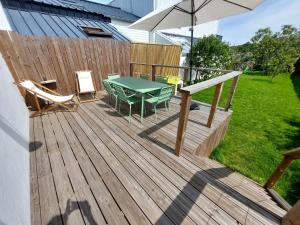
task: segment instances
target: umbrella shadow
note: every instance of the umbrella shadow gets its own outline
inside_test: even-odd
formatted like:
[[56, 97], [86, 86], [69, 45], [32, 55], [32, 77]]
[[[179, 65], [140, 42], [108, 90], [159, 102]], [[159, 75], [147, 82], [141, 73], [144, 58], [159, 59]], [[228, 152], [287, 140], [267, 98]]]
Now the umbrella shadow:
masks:
[[48, 225], [67, 224], [68, 224], [68, 219], [71, 213], [76, 210], [79, 209], [78, 206], [79, 205], [82, 210], [82, 213], [89, 225], [97, 225], [97, 223], [94, 218], [91, 212], [91, 208], [87, 200], [81, 201], [73, 201], [69, 199], [68, 199], [64, 213], [55, 216], [49, 221]]
[[164, 215], [162, 215], [155, 225], [159, 225], [163, 223], [165, 216], [170, 214], [176, 206], [178, 209], [177, 203], [187, 196], [185, 193], [187, 193], [192, 189], [197, 189], [197, 194], [193, 195], [190, 199], [189, 203], [185, 204], [186, 208], [186, 211], [181, 211], [181, 215], [177, 217], [176, 223], [181, 224], [188, 215], [188, 213], [194, 205], [196, 201], [206, 186], [206, 185], [210, 185], [222, 192], [226, 194], [235, 200], [245, 205], [249, 208], [253, 210], [262, 216], [275, 221], [273, 222], [278, 222], [276, 218], [280, 219], [278, 215], [251, 200], [234, 189], [227, 185], [218, 179], [224, 178], [229, 176], [233, 171], [225, 167], [220, 168], [213, 168], [200, 171], [196, 172], [190, 180], [186, 184], [174, 201], [172, 201], [171, 205], [164, 211]]
[[148, 140], [152, 142], [162, 148], [170, 152], [174, 153], [174, 147], [169, 146], [168, 143], [165, 143], [161, 141], [156, 138], [152, 137], [152, 134], [157, 131], [179, 118], [179, 113], [177, 113], [160, 122], [145, 130], [138, 134], [140, 137]]

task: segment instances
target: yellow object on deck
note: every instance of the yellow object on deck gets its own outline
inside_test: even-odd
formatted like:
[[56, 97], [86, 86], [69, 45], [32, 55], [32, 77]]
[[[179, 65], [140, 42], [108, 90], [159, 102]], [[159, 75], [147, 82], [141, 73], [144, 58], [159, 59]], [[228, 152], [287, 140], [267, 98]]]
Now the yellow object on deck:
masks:
[[169, 84], [173, 84], [174, 85], [179, 84], [181, 80], [179, 76], [168, 76], [168, 80], [167, 83]]
[[174, 95], [177, 95], [178, 86], [179, 84], [181, 88], [183, 86], [183, 82], [179, 76], [167, 76], [168, 78], [167, 83], [171, 85], [174, 85], [175, 87], [174, 91]]

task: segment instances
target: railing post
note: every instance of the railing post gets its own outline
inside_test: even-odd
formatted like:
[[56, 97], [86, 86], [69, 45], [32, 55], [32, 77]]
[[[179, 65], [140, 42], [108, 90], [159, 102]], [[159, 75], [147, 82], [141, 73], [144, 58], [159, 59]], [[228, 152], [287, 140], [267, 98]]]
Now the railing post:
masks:
[[132, 63], [130, 63], [130, 77], [133, 77], [134, 69], [134, 64]]
[[209, 127], [210, 128], [212, 124], [215, 114], [215, 112], [217, 108], [221, 95], [223, 87], [224, 82], [217, 84], [216, 87], [214, 96], [210, 111], [209, 117], [207, 123], [207, 127]]
[[185, 67], [184, 70], [183, 82], [186, 83], [187, 83], [189, 72], [189, 68], [187, 67]]
[[232, 102], [236, 89], [238, 81], [240, 76], [237, 76], [233, 78], [231, 87], [230, 91], [225, 107], [225, 111], [228, 111], [231, 107], [232, 106]]
[[294, 205], [292, 209], [290, 209], [284, 217], [283, 216], [282, 223], [280, 224], [285, 225], [294, 225], [299, 224], [300, 218], [300, 213], [299, 215], [300, 209], [300, 200], [298, 200], [298, 202]]
[[293, 158], [285, 156], [284, 158], [273, 173], [264, 186], [266, 188], [271, 189], [275, 184], [280, 177], [281, 177], [285, 170], [293, 160]]
[[190, 112], [190, 107], [192, 96], [190, 93], [191, 92], [183, 91], [181, 93], [182, 95], [181, 106], [180, 108], [179, 121], [177, 133], [176, 144], [175, 149], [175, 153], [178, 157], [180, 155], [180, 151], [181, 153], [183, 147], [185, 134], [186, 132], [186, 128], [188, 120], [189, 110]]
[[152, 65], [152, 81], [155, 81], [156, 70], [156, 66], [154, 65]]

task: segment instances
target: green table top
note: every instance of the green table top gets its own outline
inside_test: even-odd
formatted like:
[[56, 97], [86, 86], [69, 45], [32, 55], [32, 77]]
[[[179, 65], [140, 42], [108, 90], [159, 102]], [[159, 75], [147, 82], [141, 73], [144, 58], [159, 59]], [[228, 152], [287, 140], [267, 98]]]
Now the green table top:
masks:
[[121, 87], [136, 91], [137, 92], [145, 94], [165, 87], [169, 87], [169, 85], [161, 83], [151, 81], [137, 78], [129, 77], [121, 77], [119, 78], [114, 79], [110, 80], [107, 80], [108, 82], [121, 86]]

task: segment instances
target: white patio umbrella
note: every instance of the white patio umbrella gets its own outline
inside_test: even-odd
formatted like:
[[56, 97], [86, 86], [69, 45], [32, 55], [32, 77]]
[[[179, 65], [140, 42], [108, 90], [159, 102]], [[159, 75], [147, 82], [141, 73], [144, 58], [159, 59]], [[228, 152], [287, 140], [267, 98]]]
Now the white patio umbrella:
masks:
[[[194, 26], [200, 24], [220, 19], [225, 17], [234, 15], [242, 13], [253, 10], [257, 6], [263, 1], [261, 0], [175, 0], [170, 4], [166, 6], [151, 12], [134, 23], [129, 26], [129, 28], [142, 30], [153, 31], [174, 28], [184, 27], [191, 26], [191, 47], [193, 44], [193, 36]], [[191, 79], [192, 71], [190, 68], [190, 81]], [[190, 60], [190, 66], [192, 69], [192, 60]]]

